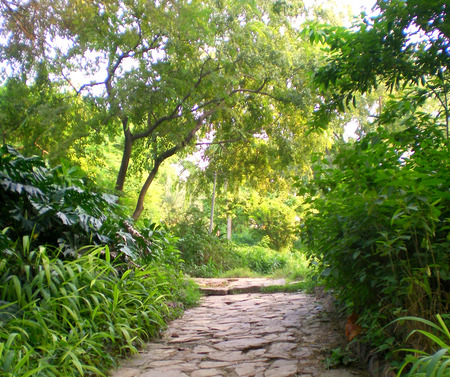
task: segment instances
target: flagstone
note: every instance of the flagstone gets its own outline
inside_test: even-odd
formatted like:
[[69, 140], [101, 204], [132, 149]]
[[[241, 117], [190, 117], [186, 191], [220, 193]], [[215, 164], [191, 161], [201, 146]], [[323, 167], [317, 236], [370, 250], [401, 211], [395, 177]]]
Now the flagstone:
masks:
[[205, 362], [201, 362], [198, 366], [199, 368], [204, 369], [218, 368], [227, 367], [233, 364], [233, 362], [215, 361], [203, 361]]
[[[201, 306], [187, 310], [183, 317], [171, 322], [162, 337], [148, 344], [144, 350], [123, 363], [122, 368], [112, 371], [111, 377], [210, 377], [215, 376], [250, 377], [366, 377], [365, 372], [360, 371], [356, 375], [349, 369], [326, 371], [323, 362], [324, 356], [320, 351], [325, 348], [332, 348], [343, 341], [342, 329], [336, 328], [335, 323], [324, 316], [321, 304], [312, 296], [301, 293], [277, 293], [271, 294], [246, 293], [230, 296], [210, 296], [203, 298]], [[231, 282], [234, 287], [239, 287], [240, 279], [231, 279], [218, 288], [228, 289]], [[254, 280], [246, 279], [250, 290], [256, 284]]]
[[228, 340], [220, 343], [215, 344], [214, 347], [220, 350], [248, 350], [263, 347], [271, 342], [267, 340], [262, 338], [241, 338], [239, 339]]
[[161, 376], [168, 377], [188, 377], [188, 375], [180, 371], [169, 371], [159, 370], [155, 369], [155, 370], [148, 371], [138, 376], [141, 377], [163, 377]]
[[[222, 376], [226, 374], [224, 373], [226, 372], [215, 369], [204, 369], [195, 371], [191, 374], [191, 377], [209, 377]], [[165, 377], [167, 376], [162, 376]]]
[[198, 354], [207, 354], [215, 351], [214, 349], [208, 346], [204, 345], [199, 345], [194, 348], [193, 347], [193, 352], [194, 352]]
[[121, 368], [119, 372], [119, 369], [112, 373], [110, 377], [135, 377], [139, 375], [140, 374], [140, 370], [139, 369], [129, 368]]
[[255, 376], [255, 374], [264, 372], [264, 363], [258, 363], [252, 362], [254, 363], [243, 363], [238, 365], [234, 367], [234, 372], [240, 377], [246, 377]]

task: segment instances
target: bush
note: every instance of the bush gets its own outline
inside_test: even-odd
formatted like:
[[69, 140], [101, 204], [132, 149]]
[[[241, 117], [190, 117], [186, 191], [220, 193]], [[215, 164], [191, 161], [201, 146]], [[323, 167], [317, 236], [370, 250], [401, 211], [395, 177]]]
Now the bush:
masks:
[[114, 357], [136, 351], [140, 345], [158, 333], [168, 319], [181, 313], [184, 307], [193, 305], [199, 300], [199, 292], [193, 283], [185, 280], [180, 269], [179, 252], [175, 246], [177, 240], [165, 228], [149, 223], [138, 231], [121, 215], [115, 197], [90, 191], [81, 179], [76, 177], [73, 169], [62, 166], [51, 169], [39, 157], [24, 157], [10, 147], [2, 147], [0, 157], [0, 198], [4, 204], [0, 208], [0, 226], [4, 227], [0, 235], [0, 366], [3, 376], [73, 376], [94, 375], [103, 376], [107, 369], [116, 364]]
[[209, 234], [207, 226], [203, 218], [203, 213], [193, 207], [187, 214], [185, 218], [174, 226], [172, 230], [178, 239], [177, 247], [180, 251], [180, 256], [184, 263], [184, 271], [193, 276], [204, 277], [212, 277], [223, 271], [237, 266], [237, 262], [226, 239], [218, 238], [215, 234]]
[[131, 220], [126, 220], [118, 205], [116, 196], [92, 191], [84, 180], [80, 178], [81, 172], [75, 168], [64, 165], [49, 169], [41, 157], [24, 157], [10, 146], [5, 146], [0, 149], [0, 195], [3, 205], [0, 209], [0, 229], [4, 229], [3, 238], [13, 241], [32, 234], [34, 245], [51, 245], [63, 251], [58, 256], [66, 258], [76, 258], [85, 245], [110, 245], [112, 252], [119, 252], [134, 260], [140, 259], [145, 263], [155, 260], [173, 265], [179, 264], [179, 253], [175, 246], [177, 240], [164, 228], [155, 224], [148, 223], [139, 231], [133, 228]]
[[278, 250], [287, 249], [291, 247], [295, 238], [296, 224], [295, 220], [296, 216], [295, 210], [286, 204], [281, 199], [275, 198], [262, 200], [260, 203], [255, 204], [251, 210], [250, 217], [250, 222], [253, 227], [254, 232], [259, 235], [260, 242], [265, 242], [265, 245], [273, 249]]
[[[411, 128], [401, 133], [389, 134], [382, 130], [368, 135], [353, 145], [342, 146], [331, 163], [326, 159], [316, 167], [314, 183], [311, 188], [311, 209], [305, 223], [305, 231], [309, 236], [310, 258], [318, 267], [318, 271], [327, 286], [334, 289], [349, 311], [359, 313], [366, 326], [366, 336], [369, 340], [382, 342], [389, 336], [382, 330], [384, 325], [401, 315], [423, 316], [430, 320], [435, 314], [449, 311], [450, 273], [450, 240], [448, 236], [450, 209], [449, 152], [444, 138], [437, 130], [430, 128], [423, 130]], [[399, 337], [406, 338], [407, 328]]]
[[235, 246], [234, 250], [240, 262], [240, 267], [246, 267], [253, 271], [263, 275], [268, 275], [273, 273], [278, 270], [283, 269], [288, 263], [288, 259], [286, 255], [262, 246]]
[[3, 205], [0, 209], [0, 229], [8, 228], [6, 234], [12, 241], [32, 233], [37, 244], [58, 246], [62, 248], [65, 256], [76, 256], [79, 248], [85, 245], [95, 243], [99, 244], [111, 242], [118, 227], [112, 226], [121, 222], [117, 213], [116, 197], [111, 195], [94, 193], [89, 190], [75, 168], [60, 166], [51, 169], [47, 168], [42, 158], [38, 157], [24, 157], [11, 147], [5, 146], [0, 149], [0, 195]]

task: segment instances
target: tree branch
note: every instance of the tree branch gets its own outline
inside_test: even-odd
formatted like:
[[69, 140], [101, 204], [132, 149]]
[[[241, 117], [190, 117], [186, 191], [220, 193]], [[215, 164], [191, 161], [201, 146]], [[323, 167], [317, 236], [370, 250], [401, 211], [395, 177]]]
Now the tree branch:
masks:
[[37, 38], [36, 37], [33, 32], [28, 29], [23, 23], [20, 19], [20, 18], [16, 16], [17, 11], [16, 11], [11, 8], [9, 3], [5, 0], [0, 0], [2, 4], [6, 7], [11, 16], [14, 20], [15, 22], [25, 35], [27, 38], [33, 41]]
[[143, 186], [139, 195], [137, 203], [136, 208], [132, 216], [135, 221], [139, 218], [144, 208], [143, 204], [146, 194], [158, 171], [159, 167], [163, 161], [172, 156], [179, 150], [185, 147], [193, 139], [195, 135], [202, 126], [205, 119], [212, 114], [221, 107], [224, 102], [218, 103], [218, 105], [202, 114], [196, 121], [195, 125], [186, 135], [180, 143], [168, 149], [157, 156], [154, 161], [154, 165], [147, 178]]

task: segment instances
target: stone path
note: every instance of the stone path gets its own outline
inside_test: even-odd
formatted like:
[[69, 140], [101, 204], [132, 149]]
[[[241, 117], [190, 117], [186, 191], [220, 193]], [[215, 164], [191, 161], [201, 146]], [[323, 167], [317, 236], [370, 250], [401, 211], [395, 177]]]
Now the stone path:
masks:
[[201, 377], [218, 376], [241, 377], [287, 377], [291, 376], [306, 377], [367, 377], [366, 373], [360, 370], [344, 369], [326, 371], [322, 362], [325, 358], [324, 351], [341, 345], [343, 340], [342, 329], [338, 329], [326, 316], [320, 304], [314, 296], [298, 293], [294, 294], [280, 293], [271, 294], [247, 293], [227, 296], [209, 296], [204, 298], [201, 306], [186, 311], [183, 317], [172, 322], [162, 338], [147, 345], [146, 349], [123, 363], [121, 368], [113, 372], [112, 377]]

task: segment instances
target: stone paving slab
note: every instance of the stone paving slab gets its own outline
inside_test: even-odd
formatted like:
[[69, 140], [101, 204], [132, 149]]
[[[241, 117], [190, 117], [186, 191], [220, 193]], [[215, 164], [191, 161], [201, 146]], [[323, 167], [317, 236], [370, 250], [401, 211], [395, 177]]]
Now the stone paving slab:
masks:
[[201, 291], [206, 295], [225, 295], [241, 293], [259, 293], [262, 287], [277, 285], [282, 285], [286, 284], [285, 279], [255, 278], [194, 278], [193, 280], [198, 284]]
[[205, 296], [201, 306], [187, 310], [182, 318], [172, 321], [162, 338], [148, 344], [144, 350], [124, 362], [121, 368], [113, 371], [112, 377], [201, 377], [218, 376], [241, 377], [368, 377], [365, 372], [357, 369], [325, 370], [323, 362], [325, 357], [323, 350], [342, 346], [343, 338], [342, 329], [338, 329], [333, 321], [329, 320], [323, 311], [322, 307], [314, 296], [301, 293], [283, 293], [265, 294], [237, 294], [230, 296]]

